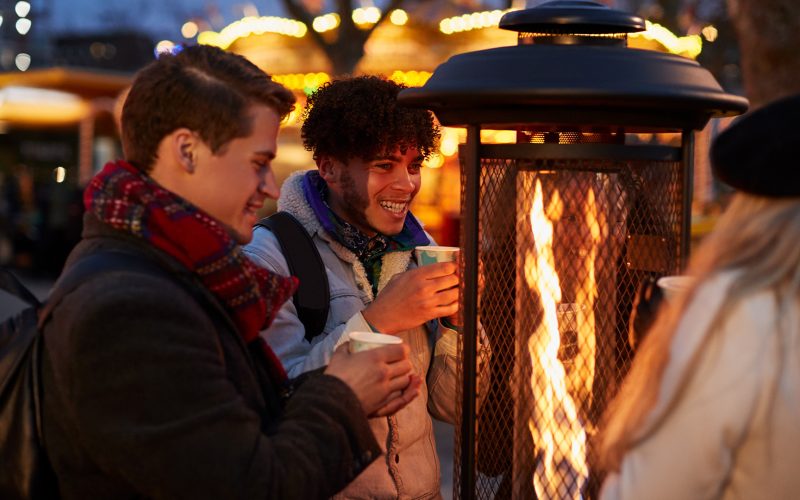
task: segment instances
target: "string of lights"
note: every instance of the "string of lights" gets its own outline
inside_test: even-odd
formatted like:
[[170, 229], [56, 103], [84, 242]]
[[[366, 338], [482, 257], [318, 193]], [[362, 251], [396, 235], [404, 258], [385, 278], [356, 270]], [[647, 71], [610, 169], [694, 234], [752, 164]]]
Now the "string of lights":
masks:
[[2, 35], [2, 50], [0, 50], [0, 67], [7, 69], [15, 68], [20, 71], [26, 71], [31, 67], [32, 57], [26, 48], [28, 36], [33, 24], [31, 16], [32, 6], [28, 1], [22, 0], [13, 3], [13, 11], [4, 16], [5, 10], [0, 11], [0, 28]]

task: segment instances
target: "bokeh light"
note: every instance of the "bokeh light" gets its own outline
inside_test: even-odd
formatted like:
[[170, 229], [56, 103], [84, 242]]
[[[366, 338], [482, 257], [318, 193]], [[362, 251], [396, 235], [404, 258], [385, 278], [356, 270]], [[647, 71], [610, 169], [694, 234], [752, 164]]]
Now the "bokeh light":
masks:
[[181, 32], [183, 37], [189, 39], [194, 38], [198, 34], [199, 30], [198, 24], [192, 21], [188, 21], [181, 26]]
[[26, 35], [29, 31], [32, 25], [31, 20], [26, 18], [19, 18], [16, 23], [16, 29], [18, 33], [22, 35]]
[[405, 25], [408, 21], [408, 15], [404, 10], [400, 9], [396, 9], [391, 12], [390, 17], [390, 22], [396, 25], [400, 26]]
[[30, 12], [31, 8], [31, 4], [26, 1], [18, 1], [15, 6], [15, 11], [17, 15], [22, 18], [26, 17]]
[[30, 55], [26, 53], [18, 53], [15, 58], [15, 64], [18, 69], [23, 72], [27, 70], [30, 66], [32, 61]]

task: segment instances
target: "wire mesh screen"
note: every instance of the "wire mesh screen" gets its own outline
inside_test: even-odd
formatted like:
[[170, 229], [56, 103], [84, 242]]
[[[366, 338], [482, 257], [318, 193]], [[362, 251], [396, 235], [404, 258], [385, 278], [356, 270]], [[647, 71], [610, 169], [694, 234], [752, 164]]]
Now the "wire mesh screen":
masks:
[[[596, 434], [600, 417], [627, 370], [633, 353], [628, 337], [628, 325], [636, 290], [645, 279], [678, 272], [681, 260], [682, 194], [682, 166], [681, 162], [585, 160], [519, 160], [483, 158], [480, 172], [478, 274], [478, 325], [490, 348], [477, 352], [477, 407], [475, 418], [475, 499], [545, 499], [596, 498], [602, 478], [593, 467], [592, 437]], [[455, 494], [461, 496], [461, 456], [460, 436], [456, 437]]]

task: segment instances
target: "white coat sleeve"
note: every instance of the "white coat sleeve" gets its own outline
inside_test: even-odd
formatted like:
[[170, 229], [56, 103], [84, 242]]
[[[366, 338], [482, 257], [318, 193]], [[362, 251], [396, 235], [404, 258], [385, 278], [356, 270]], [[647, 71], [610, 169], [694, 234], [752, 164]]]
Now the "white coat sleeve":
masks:
[[601, 500], [643, 499], [702, 499], [719, 498], [733, 468], [738, 446], [745, 437], [767, 380], [775, 357], [774, 330], [774, 311], [770, 296], [762, 294], [738, 304], [718, 330], [711, 332], [707, 343], [699, 342], [702, 331], [695, 326], [705, 323], [709, 314], [708, 301], [695, 300], [695, 306], [689, 308], [676, 333], [662, 384], [660, 397], [651, 417], [667, 407], [665, 396], [672, 394], [677, 380], [694, 352], [698, 352], [698, 362], [685, 391], [667, 412], [659, 426], [624, 455], [619, 473], [610, 475], [603, 486]]

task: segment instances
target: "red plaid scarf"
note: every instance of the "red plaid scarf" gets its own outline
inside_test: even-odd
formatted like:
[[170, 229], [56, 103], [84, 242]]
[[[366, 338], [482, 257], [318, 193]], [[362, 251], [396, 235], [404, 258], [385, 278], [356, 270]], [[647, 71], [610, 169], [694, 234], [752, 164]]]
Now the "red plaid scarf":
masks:
[[202, 282], [221, 302], [233, 319], [246, 343], [259, 342], [273, 366], [269, 367], [270, 375], [282, 381], [286, 379], [286, 371], [271, 349], [259, 335], [259, 330], [272, 322], [280, 307], [296, 290], [299, 281], [294, 277], [285, 277], [270, 272], [252, 263], [220, 223], [181, 197], [159, 186], [148, 176], [125, 161], [107, 163], [103, 170], [92, 179], [84, 193], [84, 207], [105, 223], [117, 229], [138, 237], [175, 258], [199, 277]]

